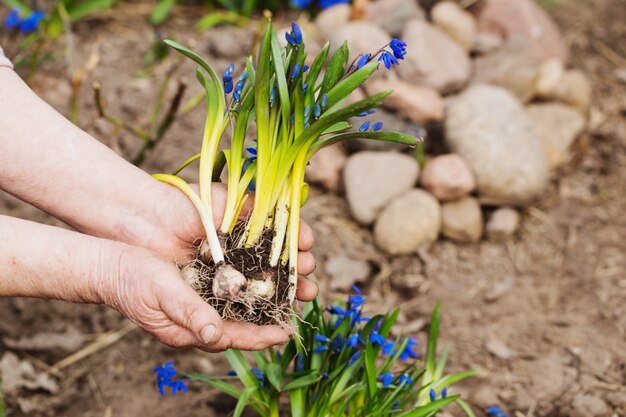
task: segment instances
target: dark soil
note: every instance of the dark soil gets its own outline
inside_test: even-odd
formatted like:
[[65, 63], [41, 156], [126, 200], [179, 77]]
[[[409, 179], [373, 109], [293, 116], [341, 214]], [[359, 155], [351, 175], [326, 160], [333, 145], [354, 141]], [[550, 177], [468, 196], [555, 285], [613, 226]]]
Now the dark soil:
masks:
[[[545, 0], [545, 4], [557, 20], [572, 51], [572, 65], [583, 70], [591, 79], [595, 93], [588, 134], [579, 142], [577, 159], [568, 166], [540, 206], [525, 211], [522, 230], [514, 241], [503, 244], [458, 245], [443, 240], [414, 256], [387, 258], [374, 247], [371, 231], [360, 228], [350, 217], [343, 198], [314, 189], [303, 214], [316, 231], [317, 274], [323, 301], [333, 300], [324, 266], [327, 259], [341, 252], [372, 263], [377, 273], [364, 284], [371, 312], [401, 306], [400, 330], [423, 337], [422, 328], [436, 301], [443, 300], [442, 343], [452, 343], [450, 370], [480, 369], [481, 375], [459, 389], [477, 411], [489, 405], [500, 405], [511, 417], [591, 417], [590, 406], [600, 407], [604, 416], [626, 416], [626, 122], [625, 83], [616, 70], [626, 70], [626, 8], [623, 0]], [[136, 329], [105, 348], [52, 374], [60, 386], [54, 395], [40, 388], [7, 393], [9, 416], [160, 417], [172, 416], [203, 417], [231, 415], [235, 403], [205, 387], [194, 385], [188, 394], [159, 398], [153, 383], [152, 368], [173, 359], [180, 370], [224, 374], [229, 368], [222, 355], [170, 349], [154, 341], [151, 336]], [[88, 84], [99, 79], [109, 111], [132, 123], [146, 124], [159, 81], [171, 63], [157, 64], [148, 78], [135, 77], [154, 33], [146, 23], [147, 10], [122, 2], [119, 11], [103, 19], [77, 24], [75, 66], [83, 66], [94, 53], [101, 61], [82, 85], [80, 125], [121, 154], [130, 157], [141, 142], [95, 118], [95, 110]], [[0, 299], [0, 358], [10, 350], [43, 374], [72, 352], [50, 346], [49, 350], [9, 349], [10, 341], [47, 332], [82, 334], [84, 346], [128, 325], [125, 319], [105, 307], [26, 299]], [[212, 53], [217, 70], [222, 70], [233, 60], [240, 65], [254, 34], [234, 28], [221, 28], [203, 33], [194, 31], [187, 15], [177, 15], [163, 31], [183, 42], [194, 43], [199, 52]], [[144, 168], [150, 172], [169, 171], [197, 150], [204, 114], [200, 108], [181, 116], [165, 139], [148, 155]], [[47, 63], [34, 81], [38, 92], [55, 107], [67, 115], [70, 89], [59, 62]], [[10, 197], [0, 193], [0, 213], [62, 226], [59, 222]], [[193, 74], [193, 67], [186, 62], [177, 74]], [[191, 81], [187, 99], [200, 91]]]

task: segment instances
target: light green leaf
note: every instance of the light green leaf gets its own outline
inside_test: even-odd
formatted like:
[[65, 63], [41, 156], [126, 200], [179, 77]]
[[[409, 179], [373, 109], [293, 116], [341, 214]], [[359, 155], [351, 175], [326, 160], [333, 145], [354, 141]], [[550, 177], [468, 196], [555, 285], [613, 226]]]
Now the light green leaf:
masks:
[[298, 389], [304, 387], [309, 386], [318, 382], [321, 378], [321, 376], [317, 374], [310, 374], [305, 376], [292, 380], [285, 384], [282, 389], [284, 391], [289, 391]]
[[240, 396], [234, 411], [233, 417], [240, 417], [244, 410], [247, 405], [249, 405], [250, 399], [253, 395], [258, 389], [258, 387], [249, 387], [243, 390], [241, 397]]
[[420, 407], [413, 410], [408, 411], [398, 415], [398, 417], [424, 417], [432, 415], [447, 405], [457, 400], [460, 396], [452, 396], [444, 399], [440, 399]]
[[469, 405], [459, 398], [456, 401], [456, 403], [466, 415], [468, 417], [476, 417], [473, 411]]
[[276, 391], [281, 392], [282, 384], [282, 374], [281, 369], [279, 365], [275, 363], [267, 363], [265, 367], [265, 371], [267, 378], [270, 383], [276, 390]]
[[330, 91], [343, 76], [345, 73], [345, 67], [347, 63], [349, 52], [347, 42], [344, 42], [335, 52], [331, 58], [327, 67], [321, 86], [320, 96]]
[[158, 25], [162, 23], [166, 20], [170, 13], [177, 0], [160, 0], [154, 9], [152, 13], [150, 18], [150, 22], [154, 25]]

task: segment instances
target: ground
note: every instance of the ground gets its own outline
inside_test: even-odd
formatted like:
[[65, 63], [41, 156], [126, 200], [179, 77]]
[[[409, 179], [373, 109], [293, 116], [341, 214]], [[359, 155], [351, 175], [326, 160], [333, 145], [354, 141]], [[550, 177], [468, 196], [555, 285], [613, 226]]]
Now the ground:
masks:
[[[460, 245], [442, 240], [414, 256], [389, 259], [375, 249], [370, 231], [359, 228], [349, 216], [343, 198], [316, 189], [303, 215], [316, 230], [319, 279], [324, 300], [332, 299], [322, 265], [331, 254], [341, 250], [375, 264], [376, 274], [365, 286], [372, 311], [400, 305], [402, 330], [419, 333], [436, 301], [443, 301], [442, 341], [452, 343], [451, 370], [478, 369], [482, 375], [460, 389], [476, 410], [497, 403], [514, 416], [587, 416], [595, 406], [597, 416], [626, 415], [626, 142], [626, 85], [615, 69], [626, 69], [626, 11], [621, 0], [576, 1], [554, 0], [547, 3], [572, 49], [572, 65], [586, 72], [595, 88], [590, 130], [577, 145], [577, 157], [553, 184], [549, 195], [539, 206], [525, 210], [522, 230], [513, 242]], [[189, 394], [160, 398], [152, 382], [151, 368], [168, 360], [176, 360], [180, 369], [223, 374], [228, 368], [222, 356], [190, 351], [175, 351], [159, 344], [142, 331], [133, 329], [115, 312], [99, 306], [73, 305], [61, 302], [23, 299], [0, 299], [0, 356], [10, 349], [42, 372], [72, 353], [58, 350], [30, 351], [15, 348], [15, 339], [44, 332], [73, 332], [82, 336], [87, 344], [120, 336], [117, 340], [98, 349], [85, 359], [57, 364], [58, 392], [54, 397], [41, 390], [8, 395], [9, 416], [51, 416], [227, 416], [235, 403], [209, 390], [195, 385]], [[149, 117], [148, 106], [157, 94], [152, 87], [170, 64], [157, 66], [153, 78], [137, 78], [151, 33], [141, 9], [78, 25], [75, 62], [84, 63], [93, 52], [99, 52], [99, 63], [88, 79], [100, 81], [111, 112], [140, 123]], [[144, 168], [150, 172], [168, 170], [195, 150], [203, 115], [198, 109], [182, 117], [161, 144], [149, 155]], [[184, 12], [167, 27], [183, 41], [195, 40], [199, 46], [222, 56], [215, 64], [222, 70], [239, 51], [224, 43], [242, 36], [230, 27], [202, 35], [186, 28]], [[81, 124], [108, 145], [128, 157], [138, 142], [126, 133], [118, 134], [103, 121], [94, 122], [95, 109], [87, 81], [81, 94]], [[48, 64], [36, 82], [39, 91], [53, 106], [67, 113], [68, 88], [54, 64]], [[0, 195], [0, 212], [47, 223], [59, 224], [44, 214], [5, 195]], [[192, 74], [185, 65], [178, 73]]]

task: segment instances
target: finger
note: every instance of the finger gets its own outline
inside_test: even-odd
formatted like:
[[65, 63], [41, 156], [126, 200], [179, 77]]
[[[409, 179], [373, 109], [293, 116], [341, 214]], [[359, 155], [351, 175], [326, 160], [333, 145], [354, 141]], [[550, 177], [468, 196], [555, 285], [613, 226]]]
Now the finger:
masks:
[[299, 250], [303, 251], [307, 251], [311, 250], [314, 245], [315, 241], [312, 229], [305, 221], [301, 221], [299, 231], [299, 243], [298, 241]]
[[278, 326], [260, 326], [249, 323], [239, 322], [240, 321], [226, 320], [223, 325], [223, 332], [221, 338], [212, 345], [207, 347], [210, 351], [233, 349], [244, 350], [262, 350], [275, 345], [284, 344], [289, 341], [289, 335], [285, 330]]
[[166, 297], [159, 299], [162, 311], [174, 322], [193, 333], [199, 342], [209, 345], [214, 343], [221, 338], [223, 331], [223, 324], [218, 312], [208, 304], [192, 289], [182, 279], [174, 280], [169, 279], [168, 288], [164, 288], [161, 293]]
[[296, 296], [298, 300], [306, 302], [311, 301], [317, 296], [318, 292], [318, 288], [316, 284], [304, 278], [298, 278], [298, 284], [296, 292]]
[[316, 262], [314, 257], [312, 253], [308, 252], [299, 252], [298, 257], [298, 273], [302, 275], [308, 275], [314, 272], [316, 268]]

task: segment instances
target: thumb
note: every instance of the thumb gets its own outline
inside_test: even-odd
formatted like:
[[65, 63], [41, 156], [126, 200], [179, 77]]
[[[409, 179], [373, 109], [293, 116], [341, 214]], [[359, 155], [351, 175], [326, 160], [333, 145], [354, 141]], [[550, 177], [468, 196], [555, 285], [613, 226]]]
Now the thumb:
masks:
[[200, 342], [204, 344], [210, 345], [219, 341], [222, 336], [223, 330], [223, 323], [217, 311], [213, 308], [196, 293], [182, 278], [179, 272], [178, 279], [166, 279], [167, 285], [160, 292], [163, 296], [159, 297], [162, 311], [175, 323], [191, 331]]

